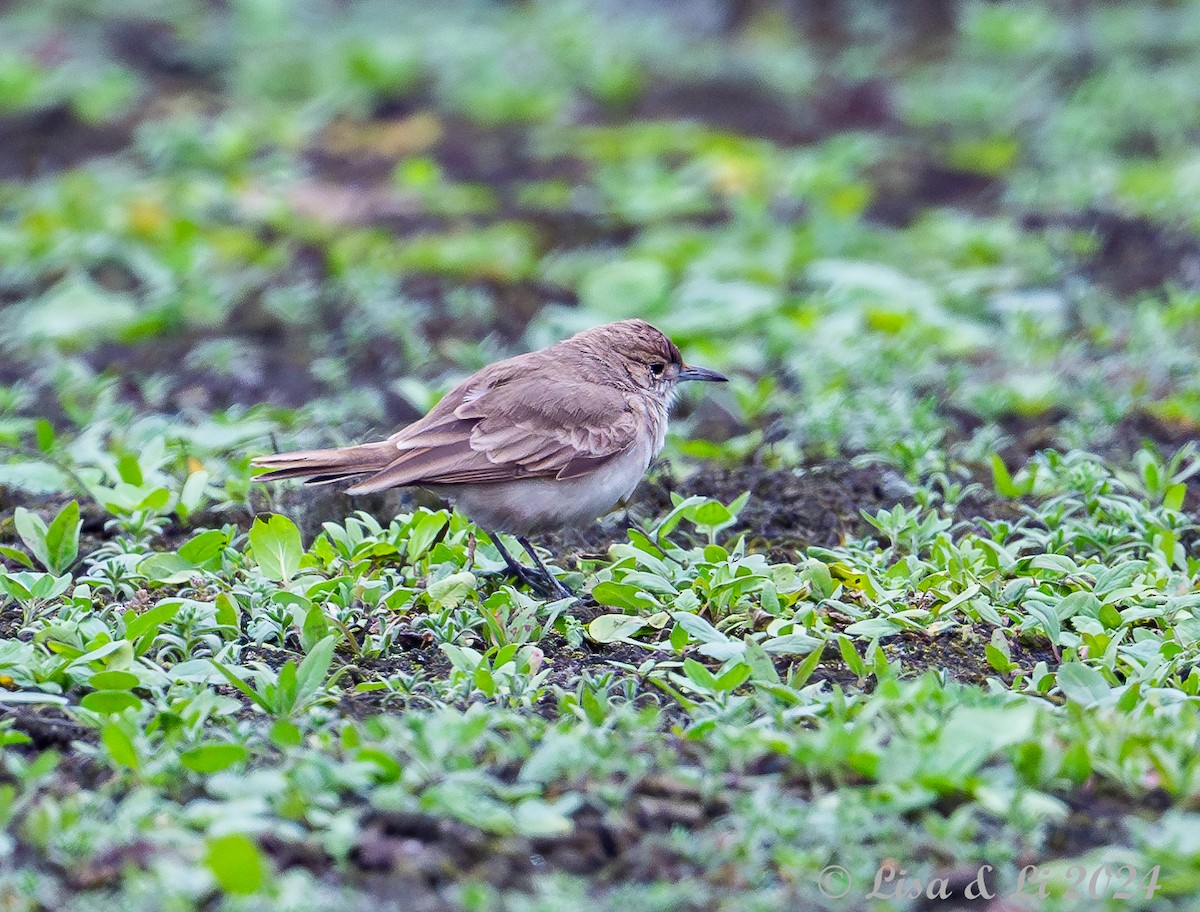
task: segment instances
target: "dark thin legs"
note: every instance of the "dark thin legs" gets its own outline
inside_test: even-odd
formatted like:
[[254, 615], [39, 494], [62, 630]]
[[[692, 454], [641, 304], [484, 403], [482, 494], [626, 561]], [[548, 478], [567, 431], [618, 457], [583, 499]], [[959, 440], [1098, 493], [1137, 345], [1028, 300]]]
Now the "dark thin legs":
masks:
[[533, 545], [529, 545], [529, 540], [523, 535], [516, 535], [517, 539], [528, 555], [538, 567], [539, 573], [549, 581], [559, 599], [564, 599], [573, 594], [571, 590], [562, 585], [542, 561], [537, 552], [533, 550]]
[[550, 572], [525, 536], [516, 536], [517, 540], [534, 562], [540, 572], [551, 585], [559, 598], [572, 597], [574, 593], [550, 573]]
[[498, 534], [489, 532], [489, 536], [506, 564], [509, 573], [521, 583], [528, 586], [543, 595], [561, 598], [573, 596], [572, 592], [552, 575], [538, 556], [526, 538], [517, 535], [518, 541], [538, 566], [536, 570], [524, 566], [512, 556], [504, 546]]
[[505, 562], [510, 573], [520, 581], [527, 584], [530, 582], [525, 568], [517, 561], [511, 555], [504, 546], [498, 534], [489, 531], [489, 536]]

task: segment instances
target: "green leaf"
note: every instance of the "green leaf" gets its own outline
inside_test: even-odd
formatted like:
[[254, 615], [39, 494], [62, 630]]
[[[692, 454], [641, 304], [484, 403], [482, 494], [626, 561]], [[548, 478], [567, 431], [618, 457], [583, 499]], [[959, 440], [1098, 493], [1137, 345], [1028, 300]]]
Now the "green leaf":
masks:
[[1185, 483], [1176, 483], [1168, 488], [1164, 495], [1163, 504], [1167, 509], [1179, 511], [1182, 508], [1186, 497], [1187, 487]]
[[332, 635], [323, 639], [313, 647], [298, 668], [296, 675], [296, 692], [297, 702], [303, 704], [323, 686], [332, 660], [337, 639]]
[[71, 577], [65, 574], [57, 577], [48, 573], [39, 575], [30, 588], [31, 593], [33, 598], [43, 601], [48, 601], [56, 598], [65, 593], [71, 582]]
[[229, 743], [217, 743], [198, 746], [182, 753], [179, 758], [185, 766], [194, 771], [202, 773], [214, 773], [228, 768], [246, 759], [249, 753], [243, 745]]
[[175, 585], [186, 583], [196, 572], [196, 566], [176, 553], [168, 552], [157, 552], [148, 556], [138, 564], [138, 571], [142, 574], [152, 583], [167, 585]]
[[430, 584], [426, 590], [426, 596], [435, 605], [441, 608], [453, 608], [458, 606], [468, 595], [476, 590], [477, 582], [475, 575], [469, 571], [460, 571]]
[[[190, 473], [182, 486], [177, 503], [177, 510], [181, 517], [185, 520], [200, 507], [204, 499], [206, 487], [209, 481], [209, 472], [199, 469]], [[224, 535], [218, 530], [212, 530], [219, 535]]]
[[128, 672], [122, 671], [105, 671], [94, 674], [87, 683], [95, 690], [130, 690], [139, 686], [140, 682], [136, 676]]
[[256, 843], [244, 834], [230, 834], [222, 836], [208, 838], [205, 863], [224, 892], [233, 894], [246, 895], [255, 893], [266, 884], [268, 877], [268, 866]]
[[839, 649], [843, 660], [849, 669], [861, 678], [866, 675], [867, 669], [864, 660], [857, 652], [850, 637], [842, 635], [838, 637]]
[[1093, 770], [1090, 759], [1086, 740], [1076, 740], [1064, 754], [1059, 773], [1078, 786], [1083, 784], [1091, 775]]
[[397, 760], [384, 751], [372, 748], [363, 748], [357, 752], [356, 757], [358, 761], [371, 763], [378, 767], [378, 777], [379, 781], [391, 783], [399, 781], [403, 773], [403, 768]]
[[1081, 590], [1069, 594], [1061, 600], [1055, 610], [1060, 619], [1067, 619], [1078, 616], [1084, 616], [1094, 618], [1098, 617], [1101, 607], [1099, 599], [1091, 592]]
[[789, 684], [795, 688], [802, 688], [806, 683], [822, 660], [824, 651], [822, 647], [811, 652], [789, 677]]
[[1026, 602], [1023, 606], [1040, 624], [1050, 642], [1055, 645], [1059, 645], [1061, 638], [1061, 625], [1057, 611], [1041, 602], [1031, 600]]
[[1001, 497], [1016, 497], [1020, 494], [1004, 462], [998, 454], [992, 454], [991, 460], [994, 488]]
[[[1141, 683], [1137, 682], [1131, 685], [1127, 685], [1117, 702], [1117, 707], [1121, 712], [1128, 713], [1132, 712], [1140, 703], [1141, 697]], [[1192, 675], [1189, 676], [1189, 681], [1194, 680], [1194, 677], [1197, 673], [1197, 669], [1193, 668]], [[1193, 697], [1196, 694], [1192, 692]]]
[[46, 543], [47, 527], [43, 520], [34, 513], [23, 507], [17, 507], [14, 513], [14, 524], [18, 535], [34, 558], [47, 570], [51, 569], [52, 560]]
[[250, 547], [262, 573], [269, 579], [286, 583], [290, 581], [299, 569], [303, 548], [299, 531], [292, 521], [284, 516], [275, 513], [268, 520], [256, 519], [249, 533]]
[[236, 630], [240, 630], [240, 614], [236, 601], [228, 593], [220, 592], [215, 599], [216, 613], [216, 619], [219, 624], [226, 627], [230, 627]]
[[126, 690], [98, 690], [87, 694], [80, 700], [80, 704], [86, 709], [95, 712], [108, 715], [122, 712], [127, 709], [136, 709], [142, 707], [142, 702], [140, 698]]
[[872, 617], [850, 624], [845, 628], [844, 633], [851, 636], [867, 639], [876, 639], [896, 634], [903, 630], [900, 626], [886, 618]]
[[259, 707], [270, 714], [273, 710], [272, 705], [260, 694], [228, 668], [215, 660], [211, 659], [209, 661], [228, 682]]
[[717, 689], [723, 691], [732, 691], [749, 679], [752, 673], [751, 667], [744, 663], [739, 663], [721, 674], [716, 680]]
[[19, 564], [28, 569], [34, 569], [34, 563], [30, 556], [18, 549], [7, 546], [0, 545], [0, 555]]
[[496, 685], [493, 675], [486, 662], [482, 662], [475, 668], [474, 679], [474, 684], [484, 695], [490, 698], [493, 697], [496, 691]]
[[303, 736], [301, 730], [292, 722], [282, 719], [276, 721], [272, 726], [269, 733], [270, 740], [278, 747], [298, 746], [303, 743]]
[[1086, 706], [1096, 705], [1107, 698], [1111, 690], [1110, 686], [1101, 672], [1094, 668], [1080, 663], [1073, 662], [1064, 664], [1057, 669], [1056, 680], [1059, 688], [1068, 699]]
[[686, 629], [677, 623], [673, 627], [669, 637], [669, 641], [673, 649], [677, 653], [681, 653], [686, 646], [689, 638]]
[[320, 604], [314, 604], [306, 611], [300, 634], [301, 646], [306, 650], [311, 651], [316, 644], [329, 635], [330, 631], [329, 622]]
[[985, 656], [990, 666], [995, 670], [1003, 674], [1007, 674], [1015, 667], [1009, 656], [1006, 656], [1003, 651], [991, 643], [985, 645]]
[[229, 541], [226, 533], [221, 530], [209, 530], [200, 533], [181, 546], [177, 552], [179, 557], [197, 567], [201, 567], [221, 554]]
[[610, 643], [629, 640], [639, 630], [644, 627], [646, 623], [645, 619], [638, 616], [619, 614], [606, 614], [593, 619], [588, 625], [588, 635], [594, 641], [600, 643]]
[[31, 691], [9, 692], [0, 689], [0, 705], [7, 704], [45, 704], [59, 706], [65, 706], [69, 704], [68, 700], [60, 695]]
[[751, 492], [747, 490], [737, 497], [728, 505], [728, 509], [732, 516], [736, 518], [744, 508], [748, 502], [751, 496]]
[[592, 596], [599, 604], [611, 607], [617, 607], [629, 611], [640, 611], [645, 609], [658, 607], [658, 603], [653, 596], [636, 586], [624, 583], [619, 583], [611, 581], [604, 581], [594, 586], [591, 592]]
[[491, 649], [485, 654], [485, 658], [489, 658], [493, 667], [500, 668], [512, 660], [520, 649], [520, 645], [515, 643], [510, 643], [500, 647]]
[[718, 529], [734, 522], [734, 516], [724, 505], [716, 501], [709, 501], [696, 507], [689, 513], [688, 518], [701, 530]]
[[171, 497], [170, 491], [165, 487], [160, 487], [152, 490], [139, 500], [134, 507], [135, 511], [157, 512], [161, 511], [169, 504]]
[[747, 634], [744, 638], [743, 660], [750, 669], [752, 680], [756, 683], [779, 683], [779, 676], [770, 657], [764, 649]]
[[991, 460], [994, 486], [997, 493], [1002, 497], [1015, 498], [1029, 494], [1032, 490], [1036, 481], [1037, 469], [1037, 464], [1030, 464], [1025, 480], [1018, 484], [1014, 480], [999, 455], [993, 453]]
[[69, 667], [74, 668], [85, 668], [91, 664], [103, 660], [104, 670], [109, 670], [127, 668], [132, 663], [133, 655], [132, 644], [123, 639], [104, 643], [77, 657]]
[[0, 569], [0, 588], [10, 597], [19, 602], [26, 603], [33, 599], [32, 590], [34, 574], [24, 572], [9, 574]]
[[446, 512], [440, 511], [435, 513], [419, 513], [412, 522], [405, 550], [405, 555], [410, 562], [415, 562], [427, 552], [442, 533], [448, 522]]
[[45, 537], [46, 550], [50, 563], [46, 565], [50, 572], [60, 574], [66, 571], [75, 561], [78, 554], [79, 535], [82, 524], [79, 507], [77, 501], [71, 501], [59, 513], [48, 527]]
[[[571, 819], [555, 806], [564, 802], [553, 803], [537, 798], [528, 798], [519, 802], [514, 811], [514, 819], [517, 832], [528, 837], [548, 837], [561, 836], [571, 832], [574, 826]], [[571, 800], [568, 796], [567, 803]]]
[[461, 647], [447, 643], [443, 643], [438, 646], [447, 657], [454, 668], [468, 675], [473, 675], [482, 658], [479, 652], [469, 647]]
[[664, 539], [669, 535], [684, 517], [687, 512], [696, 505], [706, 502], [707, 498], [700, 495], [692, 495], [676, 504], [657, 526], [654, 531], [656, 542], [660, 545], [664, 544]]
[[139, 759], [133, 743], [128, 734], [115, 722], [111, 722], [102, 729], [101, 738], [114, 762], [121, 766], [134, 770], [139, 769]]
[[1028, 565], [1030, 569], [1046, 570], [1051, 573], [1063, 575], [1074, 575], [1079, 573], [1079, 567], [1074, 560], [1064, 554], [1050, 553], [1036, 554], [1029, 560]]
[[144, 483], [144, 477], [137, 456], [129, 451], [119, 457], [117, 463], [117, 471], [122, 481], [135, 487], [141, 487]]
[[717, 630], [714, 626], [701, 616], [688, 612], [676, 612], [671, 615], [676, 622], [685, 629], [691, 638], [702, 643], [730, 643], [729, 637]]
[[688, 678], [695, 684], [703, 689], [713, 692], [719, 690], [717, 679], [708, 669], [696, 660], [689, 658], [684, 660], [684, 671]]
[[589, 721], [594, 725], [601, 725], [607, 716], [606, 705], [602, 703], [594, 688], [585, 686], [582, 690], [580, 701], [580, 705]]
[[823, 640], [801, 633], [792, 633], [767, 639], [762, 642], [761, 647], [766, 653], [789, 655], [805, 655], [815, 651], [820, 652], [824, 644]]
[[297, 706], [297, 663], [293, 660], [289, 660], [280, 668], [274, 689], [268, 687], [264, 688], [268, 699], [272, 704], [272, 711], [278, 715], [289, 716]]
[[165, 600], [139, 615], [130, 610], [125, 613], [125, 639], [132, 641], [139, 640], [144, 634], [157, 630], [160, 626], [174, 618], [182, 608], [182, 600]]
[[300, 611], [306, 612], [312, 605], [312, 600], [306, 596], [302, 595], [286, 590], [278, 590], [272, 594], [271, 601], [275, 604], [295, 609], [297, 610], [297, 616]]
[[36, 444], [39, 450], [43, 453], [49, 453], [53, 450], [56, 434], [53, 426], [47, 419], [38, 419], [35, 424], [35, 430]]

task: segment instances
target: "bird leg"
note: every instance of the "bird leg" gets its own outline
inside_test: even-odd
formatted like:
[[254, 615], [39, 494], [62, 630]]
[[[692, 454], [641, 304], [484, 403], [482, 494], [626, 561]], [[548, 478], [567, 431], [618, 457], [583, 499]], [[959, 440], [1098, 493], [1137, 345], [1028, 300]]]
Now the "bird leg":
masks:
[[525, 536], [516, 536], [517, 540], [531, 558], [555, 595], [560, 598], [572, 597], [576, 594], [555, 577], [551, 573]]
[[520, 582], [528, 584], [531, 583], [524, 567], [517, 561], [512, 556], [504, 546], [498, 534], [489, 531], [489, 536], [502, 558], [505, 562], [510, 575], [516, 578]]
[[574, 595], [551, 574], [523, 538], [518, 536], [518, 540], [539, 566], [537, 570], [524, 566], [512, 556], [504, 546], [498, 534], [489, 532], [489, 536], [506, 564], [508, 571], [517, 581], [546, 596], [559, 597], [566, 597]]

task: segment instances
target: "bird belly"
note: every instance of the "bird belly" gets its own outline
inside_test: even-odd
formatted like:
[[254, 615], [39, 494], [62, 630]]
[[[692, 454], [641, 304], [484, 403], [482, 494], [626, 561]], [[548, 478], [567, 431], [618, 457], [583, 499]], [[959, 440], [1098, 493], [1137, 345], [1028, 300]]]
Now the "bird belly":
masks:
[[563, 528], [586, 526], [631, 495], [648, 467], [651, 456], [646, 449], [635, 447], [595, 471], [580, 477], [567, 479], [531, 478], [495, 483], [430, 486], [434, 492], [450, 500], [473, 521], [487, 529], [525, 535]]

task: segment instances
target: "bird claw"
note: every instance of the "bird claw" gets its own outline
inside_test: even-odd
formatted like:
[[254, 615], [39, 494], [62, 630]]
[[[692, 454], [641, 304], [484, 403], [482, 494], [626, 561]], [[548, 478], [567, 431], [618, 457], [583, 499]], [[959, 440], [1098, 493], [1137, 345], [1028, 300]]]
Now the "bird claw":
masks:
[[547, 574], [543, 577], [539, 570], [537, 575], [541, 578], [540, 583], [544, 584], [545, 588], [544, 590], [541, 585], [534, 586], [548, 596], [559, 599], [566, 598], [577, 598], [576, 593], [572, 589], [552, 575]]
[[519, 567], [507, 567], [501, 570], [493, 571], [476, 571], [477, 575], [487, 577], [504, 577], [512, 580], [532, 590], [540, 596], [548, 599], [571, 598], [578, 598], [577, 593], [553, 576], [534, 568], [529, 568], [517, 565]]
[[526, 585], [542, 596], [548, 598], [572, 598], [577, 597], [573, 591], [554, 576], [537, 569], [522, 567], [520, 574], [515, 574], [520, 582]]
[[576, 594], [547, 570], [526, 538], [518, 536], [518, 541], [538, 566], [528, 567], [515, 560], [505, 547], [498, 536], [493, 533], [488, 534], [505, 562], [508, 574], [543, 597], [556, 599], [567, 598], [577, 598]]

